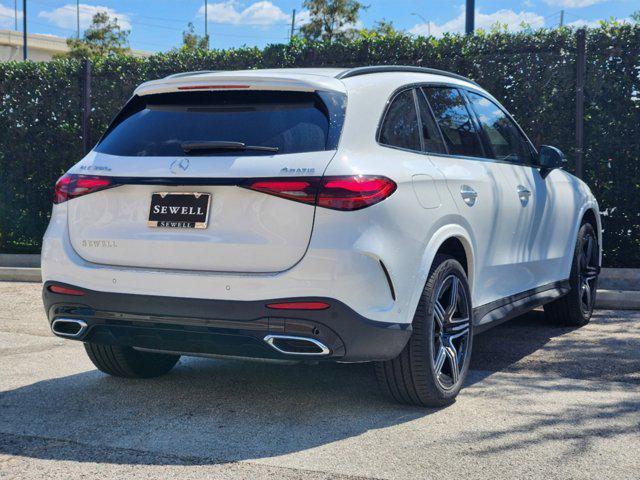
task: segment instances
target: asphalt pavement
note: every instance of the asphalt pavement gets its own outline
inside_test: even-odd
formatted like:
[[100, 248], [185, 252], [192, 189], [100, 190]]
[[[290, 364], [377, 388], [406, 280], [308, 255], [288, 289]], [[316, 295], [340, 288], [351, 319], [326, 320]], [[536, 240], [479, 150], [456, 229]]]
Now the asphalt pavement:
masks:
[[152, 380], [126, 380], [107, 377], [94, 369], [80, 343], [56, 338], [49, 331], [41, 303], [39, 283], [0, 283], [0, 478], [40, 478], [45, 479], [92, 478], [347, 479], [356, 478], [413, 479], [459, 478], [466, 479], [640, 479], [640, 311], [597, 311], [590, 325], [577, 329], [549, 325], [538, 310], [477, 336], [468, 383], [455, 404], [438, 410], [397, 405], [380, 396], [369, 364], [280, 365], [241, 361], [183, 358], [170, 375]]

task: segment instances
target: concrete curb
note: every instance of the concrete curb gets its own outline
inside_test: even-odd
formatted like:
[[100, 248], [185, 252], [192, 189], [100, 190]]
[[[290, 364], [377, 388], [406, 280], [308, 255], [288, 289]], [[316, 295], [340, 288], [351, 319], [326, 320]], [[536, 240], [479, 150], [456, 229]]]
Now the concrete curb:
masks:
[[608, 290], [640, 291], [640, 269], [636, 268], [602, 268], [598, 281], [598, 285], [601, 289]]
[[632, 310], [640, 310], [640, 291], [608, 290], [601, 289], [597, 291], [596, 302], [596, 308], [603, 309]]
[[18, 267], [39, 268], [41, 263], [41, 259], [39, 254], [0, 254], [0, 267]]
[[40, 268], [20, 267], [0, 267], [0, 281], [15, 282], [34, 282], [38, 283], [42, 281]]

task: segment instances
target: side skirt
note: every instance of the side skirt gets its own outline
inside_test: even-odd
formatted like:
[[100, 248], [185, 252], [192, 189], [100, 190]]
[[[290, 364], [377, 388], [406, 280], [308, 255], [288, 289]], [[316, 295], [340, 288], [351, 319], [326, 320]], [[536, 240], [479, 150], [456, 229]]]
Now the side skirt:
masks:
[[570, 290], [569, 279], [561, 281], [554, 282], [482, 305], [473, 309], [474, 321], [474, 333], [480, 333], [490, 328], [527, 312], [535, 308], [550, 302], [567, 294]]

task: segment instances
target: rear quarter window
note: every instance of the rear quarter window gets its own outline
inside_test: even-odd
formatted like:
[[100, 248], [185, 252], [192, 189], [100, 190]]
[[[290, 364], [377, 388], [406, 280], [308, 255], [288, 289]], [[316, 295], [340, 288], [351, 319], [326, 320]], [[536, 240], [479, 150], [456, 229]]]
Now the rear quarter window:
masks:
[[[347, 97], [342, 94], [325, 92], [226, 91], [222, 92], [188, 92], [157, 94], [132, 98], [115, 120], [94, 150], [103, 153], [122, 156], [185, 156], [182, 143], [217, 141], [241, 142], [253, 146], [278, 147], [278, 154], [297, 153], [336, 149], [343, 123]], [[234, 151], [233, 155], [249, 154], [255, 156], [255, 151], [241, 152]]]

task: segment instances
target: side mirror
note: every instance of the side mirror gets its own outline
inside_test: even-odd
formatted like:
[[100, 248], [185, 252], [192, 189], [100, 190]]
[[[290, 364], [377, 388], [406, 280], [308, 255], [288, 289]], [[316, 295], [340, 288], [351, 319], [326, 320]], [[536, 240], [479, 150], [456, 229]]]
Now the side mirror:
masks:
[[542, 145], [539, 150], [538, 159], [538, 163], [540, 167], [540, 171], [543, 178], [544, 178], [554, 169], [563, 167], [567, 160], [564, 154], [556, 147], [546, 145]]

